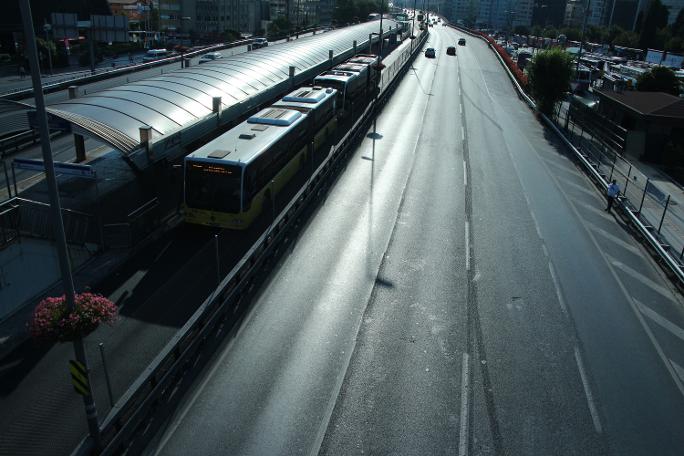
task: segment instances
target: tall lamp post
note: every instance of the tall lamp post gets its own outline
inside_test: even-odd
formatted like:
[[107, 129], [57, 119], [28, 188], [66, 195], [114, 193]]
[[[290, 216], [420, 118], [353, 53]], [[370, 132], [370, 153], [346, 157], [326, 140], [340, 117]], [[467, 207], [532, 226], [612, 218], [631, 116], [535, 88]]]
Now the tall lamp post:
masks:
[[379, 46], [379, 60], [382, 61], [382, 51], [384, 38], [383, 35], [383, 24], [382, 26], [384, 13], [383, 11], [384, 9], [384, 4], [385, 0], [381, 0], [380, 5], [380, 26], [379, 24], [380, 30], [379, 37], [380, 41]]
[[[66, 300], [67, 311], [72, 312], [75, 307], [75, 291], [63, 222], [51, 148], [44, 97], [42, 89], [35, 36], [29, 0], [20, 0], [20, 7], [26, 42], [26, 51], [30, 66], [34, 97], [36, 105], [36, 116], [39, 126], [44, 165], [49, 192], [51, 216], [54, 229], [60, 268]], [[83, 396], [90, 435], [93, 439], [97, 449], [101, 447], [100, 431], [94, 399], [89, 389], [87, 394]], [[85, 368], [88, 384], [90, 384], [89, 373], [86, 356], [84, 342], [80, 333], [73, 342], [76, 360], [82, 364]]]
[[51, 48], [50, 44], [49, 33], [51, 30], [51, 24], [46, 23], [43, 27], [45, 33], [46, 41], [46, 50], [48, 55], [49, 69], [49, 73], [52, 74], [53, 72], [51, 53]]
[[587, 0], [587, 3], [584, 17], [583, 22], [579, 49], [577, 57], [576, 72], [576, 77], [579, 78], [579, 69], [581, 56], [583, 48], [583, 44], [586, 27], [588, 18], [590, 11], [591, 0]]

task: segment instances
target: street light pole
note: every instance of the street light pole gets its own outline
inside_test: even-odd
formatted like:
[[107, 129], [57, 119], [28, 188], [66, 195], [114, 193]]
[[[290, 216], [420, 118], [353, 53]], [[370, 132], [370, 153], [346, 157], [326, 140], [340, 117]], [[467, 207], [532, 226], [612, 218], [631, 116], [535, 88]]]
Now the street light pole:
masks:
[[[20, 0], [20, 5], [23, 25], [26, 41], [26, 51], [30, 66], [34, 97], [36, 105], [36, 117], [39, 126], [43, 159], [48, 187], [51, 209], [60, 268], [68, 313], [73, 312], [75, 305], [75, 291], [63, 222], [51, 148], [44, 97], [42, 89], [35, 36], [29, 0]], [[93, 439], [96, 447], [100, 449], [100, 431], [94, 399], [89, 389], [88, 394], [83, 396], [90, 435]], [[87, 377], [89, 377], [89, 372], [82, 335], [80, 333], [73, 342], [76, 359], [85, 367]], [[87, 379], [89, 385], [91, 380]]]
[[43, 28], [45, 32], [46, 42], [46, 50], [48, 55], [49, 69], [49, 73], [53, 75], [53, 70], [51, 54], [51, 50], [49, 37], [49, 33], [51, 29], [51, 25], [46, 23], [47, 24], [44, 24]]
[[581, 55], [582, 54], [584, 37], [588, 18], [590, 11], [591, 0], [587, 0], [587, 4], [584, 17], [581, 36], [580, 40], [580, 44], [577, 58], [576, 71], [576, 78], [580, 79], [579, 78], [579, 70]]
[[379, 36], [380, 40], [379, 47], [379, 60], [382, 61], [382, 50], [384, 38], [383, 37], [383, 27], [382, 25], [383, 21], [384, 0], [381, 0], [380, 5], [380, 32]]
[[416, 8], [417, 0], [414, 0], [414, 5], [412, 18], [411, 37], [410, 36], [411, 42], [411, 50], [413, 50], [414, 42], [415, 41], [414, 36], [415, 38], [414, 27], [416, 14]]

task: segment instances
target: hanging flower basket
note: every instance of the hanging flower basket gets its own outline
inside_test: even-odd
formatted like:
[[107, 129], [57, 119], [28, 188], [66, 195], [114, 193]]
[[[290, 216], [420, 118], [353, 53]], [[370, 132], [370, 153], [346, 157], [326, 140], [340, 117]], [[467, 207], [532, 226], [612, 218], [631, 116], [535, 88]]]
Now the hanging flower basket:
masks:
[[66, 342], [73, 341], [78, 335], [85, 336], [94, 331], [101, 323], [112, 324], [116, 321], [118, 314], [118, 309], [112, 301], [100, 295], [87, 292], [75, 295], [75, 307], [71, 314], [67, 312], [65, 296], [46, 298], [39, 303], [34, 310], [32, 318], [28, 325], [30, 333], [35, 339], [45, 342]]

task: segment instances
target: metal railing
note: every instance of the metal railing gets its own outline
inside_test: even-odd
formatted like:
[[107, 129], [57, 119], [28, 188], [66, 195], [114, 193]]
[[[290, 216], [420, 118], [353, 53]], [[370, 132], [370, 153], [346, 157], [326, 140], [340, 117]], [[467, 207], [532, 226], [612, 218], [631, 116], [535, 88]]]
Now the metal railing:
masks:
[[[0, 218], [0, 231], [12, 232], [16, 231], [18, 235], [50, 240], [54, 238], [53, 225], [50, 218], [49, 204], [18, 197], [14, 197], [0, 204], [0, 213], [13, 214], [7, 218]], [[92, 215], [69, 209], [62, 209], [62, 213], [67, 241], [72, 244], [83, 245], [88, 242], [92, 241], [95, 225], [95, 219]]]
[[[220, 283], [139, 377], [118, 400], [101, 424], [103, 447], [101, 454], [138, 454], [176, 404], [177, 398], [188, 385], [196, 371], [207, 361], [210, 350], [224, 338], [235, 315], [247, 303], [247, 299], [257, 280], [257, 274], [277, 258], [283, 245], [289, 241], [289, 233], [305, 210], [332, 181], [334, 176], [370, 124], [374, 115], [392, 92], [427, 38], [427, 32], [417, 42], [412, 53], [410, 47], [402, 50], [402, 54], [386, 71], [396, 76], [392, 79], [381, 78], [381, 95], [369, 104], [351, 128], [330, 151], [303, 186], [292, 198], [245, 254], [225, 276], [216, 245], [208, 244], [188, 261], [187, 267], [198, 268], [216, 253], [216, 267]], [[89, 454], [94, 450], [88, 437], [73, 454]], [[184, 270], [175, 271], [180, 281]]]

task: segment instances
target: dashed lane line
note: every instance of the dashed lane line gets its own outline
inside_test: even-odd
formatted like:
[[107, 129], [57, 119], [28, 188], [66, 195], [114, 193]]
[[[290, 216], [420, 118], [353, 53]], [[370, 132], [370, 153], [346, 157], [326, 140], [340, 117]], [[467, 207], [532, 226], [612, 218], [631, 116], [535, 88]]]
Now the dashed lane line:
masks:
[[469, 383], [470, 379], [469, 370], [469, 357], [468, 353], [463, 353], [462, 362], [461, 400], [460, 421], [459, 446], [459, 456], [467, 456], [469, 445], [468, 439], [469, 433]]
[[602, 433], [602, 427], [599, 416], [588, 381], [586, 373], [582, 359], [578, 348], [574, 347], [574, 353], [581, 379], [588, 405], [588, 406], [596, 432], [600, 434]]
[[549, 260], [548, 266], [554, 286], [556, 293], [558, 301], [562, 311], [566, 317], [570, 315], [569, 314], [560, 286], [560, 282], [558, 280], [553, 264]]
[[467, 174], [467, 164], [465, 160], [463, 162], [463, 167], [464, 183], [464, 187], [467, 187], [468, 183]]

